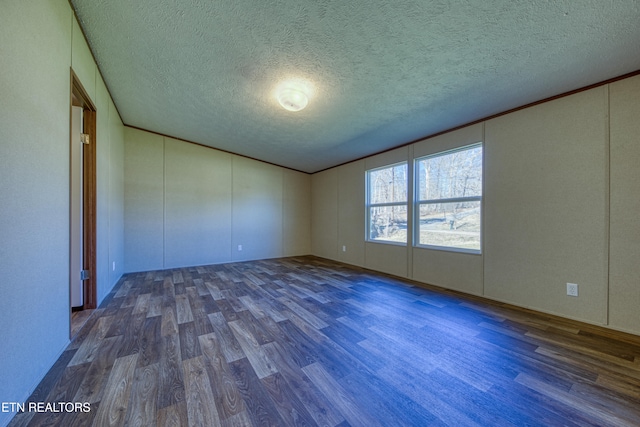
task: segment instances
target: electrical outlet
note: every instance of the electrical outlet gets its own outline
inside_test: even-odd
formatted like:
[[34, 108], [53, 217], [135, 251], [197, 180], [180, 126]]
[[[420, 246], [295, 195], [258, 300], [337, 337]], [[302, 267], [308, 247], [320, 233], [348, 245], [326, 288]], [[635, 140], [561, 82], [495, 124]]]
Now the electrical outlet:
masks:
[[243, 249], [242, 245], [240, 243], [237, 247], [237, 248], [238, 251], [242, 251]]
[[346, 245], [343, 245], [342, 247], [342, 251], [345, 252], [346, 252]]
[[115, 271], [116, 267], [116, 263], [114, 260], [112, 263], [112, 271]]
[[578, 284], [571, 283], [567, 283], [567, 295], [570, 296], [577, 297], [578, 295]]

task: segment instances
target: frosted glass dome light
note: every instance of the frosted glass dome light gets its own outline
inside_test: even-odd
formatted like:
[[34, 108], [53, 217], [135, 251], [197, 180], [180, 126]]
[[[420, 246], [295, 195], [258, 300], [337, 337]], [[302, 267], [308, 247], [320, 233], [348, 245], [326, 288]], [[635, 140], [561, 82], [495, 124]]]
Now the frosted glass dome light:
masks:
[[294, 112], [299, 111], [307, 107], [309, 100], [313, 98], [314, 86], [311, 82], [300, 78], [290, 78], [282, 81], [274, 87], [273, 96], [284, 109]]
[[307, 106], [308, 102], [308, 97], [303, 91], [293, 88], [283, 88], [278, 94], [278, 101], [283, 108], [290, 111], [299, 111], [303, 109]]

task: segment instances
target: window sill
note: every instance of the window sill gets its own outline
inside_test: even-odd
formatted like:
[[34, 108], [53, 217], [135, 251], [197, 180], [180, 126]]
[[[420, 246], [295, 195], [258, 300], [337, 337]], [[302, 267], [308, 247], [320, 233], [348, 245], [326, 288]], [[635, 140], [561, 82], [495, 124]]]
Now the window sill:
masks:
[[471, 249], [459, 248], [442, 246], [422, 245], [414, 245], [414, 248], [430, 250], [436, 251], [449, 252], [460, 253], [472, 255], [482, 255], [482, 250]]
[[406, 247], [408, 243], [404, 242], [391, 241], [383, 240], [366, 240], [365, 243], [371, 243], [388, 245], [397, 246], [401, 246]]

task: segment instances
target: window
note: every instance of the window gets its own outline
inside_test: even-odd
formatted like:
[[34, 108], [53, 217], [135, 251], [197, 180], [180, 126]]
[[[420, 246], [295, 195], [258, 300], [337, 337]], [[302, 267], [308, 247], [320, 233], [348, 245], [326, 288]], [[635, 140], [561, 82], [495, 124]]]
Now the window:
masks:
[[367, 171], [367, 221], [368, 227], [367, 240], [371, 241], [407, 244], [407, 162], [393, 165]]
[[443, 249], [449, 249], [479, 253], [481, 248], [481, 212], [482, 190], [482, 144], [480, 143], [454, 150], [423, 157], [415, 160], [416, 188], [415, 228], [417, 245]]

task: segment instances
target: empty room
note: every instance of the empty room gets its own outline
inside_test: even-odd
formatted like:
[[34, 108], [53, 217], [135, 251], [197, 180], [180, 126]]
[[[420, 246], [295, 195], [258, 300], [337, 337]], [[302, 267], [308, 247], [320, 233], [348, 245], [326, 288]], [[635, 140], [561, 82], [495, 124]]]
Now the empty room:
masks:
[[639, 426], [640, 422], [640, 5], [639, 1], [414, 1], [85, 0], [0, 1], [0, 326], [0, 426]]

